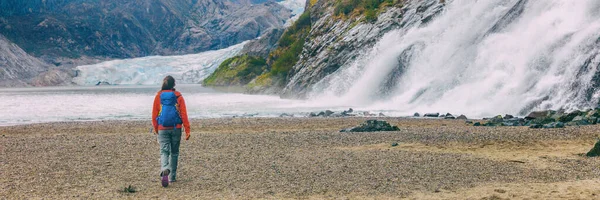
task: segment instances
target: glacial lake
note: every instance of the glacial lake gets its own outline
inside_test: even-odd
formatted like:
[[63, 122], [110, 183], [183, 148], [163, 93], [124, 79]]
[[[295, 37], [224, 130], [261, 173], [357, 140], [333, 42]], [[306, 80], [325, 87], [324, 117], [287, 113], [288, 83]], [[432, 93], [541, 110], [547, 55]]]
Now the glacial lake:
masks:
[[[8, 88], [0, 89], [0, 126], [6, 126], [24, 124], [52, 122], [75, 121], [124, 120], [150, 120], [153, 99], [160, 86], [146, 86], [133, 85], [129, 86], [83, 86], [61, 87], [25, 88]], [[324, 106], [320, 103], [301, 100], [282, 99], [278, 96], [256, 95], [223, 92], [203, 87], [199, 85], [177, 85], [177, 90], [181, 92], [186, 102], [189, 118], [193, 119], [206, 118], [239, 117], [278, 117], [284, 113], [298, 117], [305, 117], [311, 112], [318, 112], [328, 109], [339, 112], [349, 108], [348, 106]]]

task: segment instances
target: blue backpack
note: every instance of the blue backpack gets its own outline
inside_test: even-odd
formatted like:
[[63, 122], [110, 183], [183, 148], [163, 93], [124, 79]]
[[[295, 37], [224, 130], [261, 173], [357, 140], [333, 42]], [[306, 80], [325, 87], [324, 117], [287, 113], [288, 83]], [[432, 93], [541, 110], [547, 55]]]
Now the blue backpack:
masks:
[[177, 109], [178, 106], [177, 103], [178, 96], [175, 95], [175, 92], [162, 92], [160, 95], [161, 107], [159, 115], [157, 118], [158, 124], [163, 126], [164, 127], [176, 127], [177, 124], [182, 124], [182, 120]]

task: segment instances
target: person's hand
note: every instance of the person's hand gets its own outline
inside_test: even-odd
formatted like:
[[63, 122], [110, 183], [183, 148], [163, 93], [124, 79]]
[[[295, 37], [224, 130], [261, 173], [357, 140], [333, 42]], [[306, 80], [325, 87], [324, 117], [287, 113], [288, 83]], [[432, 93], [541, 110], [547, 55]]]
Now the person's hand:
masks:
[[153, 132], [154, 135], [158, 135], [158, 129], [159, 128], [155, 127], [152, 132]]
[[189, 140], [190, 136], [190, 133], [188, 132], [186, 132], [185, 140]]

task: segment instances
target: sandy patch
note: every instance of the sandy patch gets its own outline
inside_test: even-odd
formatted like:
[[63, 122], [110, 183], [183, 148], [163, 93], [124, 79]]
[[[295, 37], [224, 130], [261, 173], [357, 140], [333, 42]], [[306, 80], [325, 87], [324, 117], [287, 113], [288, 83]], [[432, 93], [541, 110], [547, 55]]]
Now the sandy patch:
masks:
[[551, 141], [541, 141], [533, 143], [501, 142], [489, 142], [481, 144], [475, 144], [455, 143], [430, 145], [419, 143], [400, 143], [394, 147], [389, 143], [385, 143], [369, 145], [349, 147], [343, 147], [337, 148], [343, 150], [361, 151], [374, 150], [384, 150], [419, 151], [439, 153], [452, 153], [465, 154], [497, 161], [511, 162], [523, 164], [525, 166], [540, 169], [547, 169], [545, 168], [558, 169], [563, 167], [560, 164], [556, 163], [556, 159], [586, 159], [582, 155], [588, 151], [594, 145], [594, 141], [586, 140], [576, 140], [572, 141], [560, 140], [553, 140]]

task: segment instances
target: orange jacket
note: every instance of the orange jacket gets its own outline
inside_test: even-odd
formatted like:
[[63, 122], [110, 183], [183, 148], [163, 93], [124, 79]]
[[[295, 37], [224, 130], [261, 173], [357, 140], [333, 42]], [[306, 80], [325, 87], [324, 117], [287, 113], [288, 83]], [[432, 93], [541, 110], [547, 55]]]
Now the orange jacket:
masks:
[[[182, 120], [186, 135], [186, 139], [190, 134], [190, 127], [187, 112], [185, 101], [180, 92], [176, 91], [174, 91], [176, 96], [178, 97], [177, 100], [177, 106], [180, 116]], [[153, 105], [152, 118], [152, 123], [155, 131], [156, 130], [166, 130], [173, 129], [173, 127], [163, 127], [162, 125], [158, 125], [157, 118], [160, 112], [161, 107], [160, 96], [162, 92], [164, 91], [167, 92], [171, 92], [171, 90], [163, 90], [163, 91], [159, 91], [155, 97]], [[176, 128], [181, 128], [183, 124], [178, 124]]]

